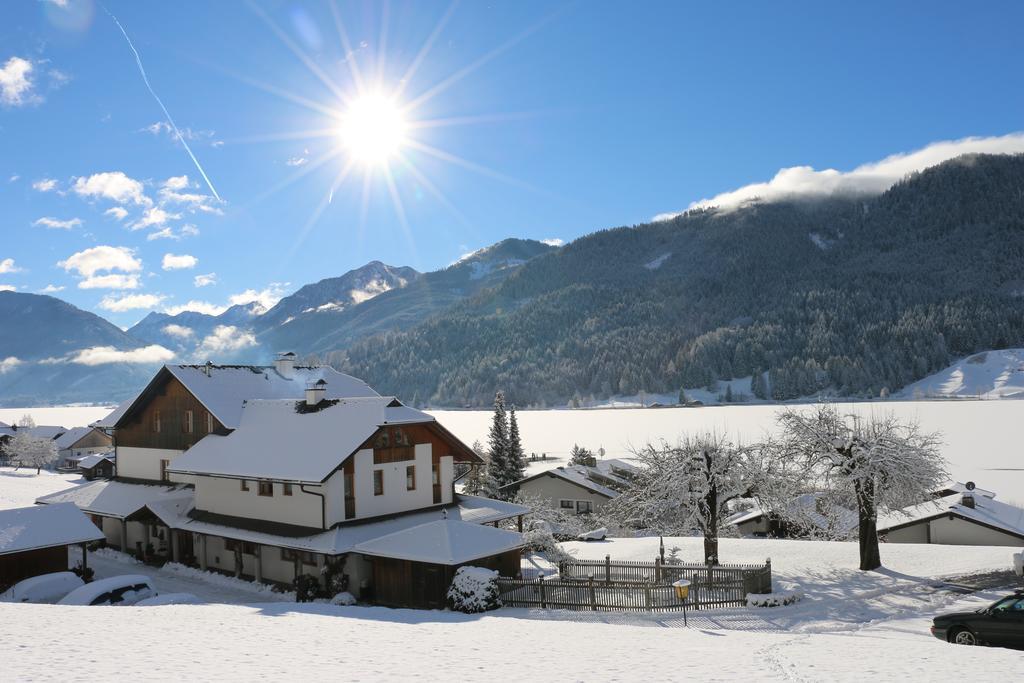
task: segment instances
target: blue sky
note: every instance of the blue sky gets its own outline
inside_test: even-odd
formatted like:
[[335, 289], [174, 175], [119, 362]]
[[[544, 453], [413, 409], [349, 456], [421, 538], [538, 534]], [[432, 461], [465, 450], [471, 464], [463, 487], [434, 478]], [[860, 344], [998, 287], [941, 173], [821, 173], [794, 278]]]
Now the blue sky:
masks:
[[[306, 283], [339, 274], [373, 259], [430, 271], [506, 236], [569, 240], [594, 230], [647, 220], [755, 183], [757, 194], [846, 183], [874, 185], [960, 150], [1024, 151], [1021, 29], [1024, 5], [1015, 1], [967, 7], [961, 3], [911, 3], [752, 3], [340, 2], [335, 6], [350, 46], [345, 47], [328, 2], [110, 2], [55, 1], [17, 0], [0, 4], [0, 287], [32, 292], [46, 291], [126, 326], [153, 310], [218, 307], [258, 296], [267, 302]], [[393, 106], [403, 110], [405, 131], [384, 164], [356, 158], [343, 132], [354, 103], [391, 96], [416, 64]], [[138, 52], [151, 83], [207, 177], [208, 185], [140, 75], [132, 50], [111, 15], [118, 19]], [[862, 165], [970, 135], [990, 139], [937, 148], [848, 175]]]

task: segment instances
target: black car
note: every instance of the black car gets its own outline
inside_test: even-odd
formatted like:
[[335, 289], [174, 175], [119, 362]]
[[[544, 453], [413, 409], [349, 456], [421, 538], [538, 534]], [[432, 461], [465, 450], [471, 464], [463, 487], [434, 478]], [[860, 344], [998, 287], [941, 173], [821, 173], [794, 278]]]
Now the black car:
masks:
[[1024, 648], [1024, 590], [1019, 590], [1012, 595], [1004, 598], [985, 608], [972, 612], [965, 612], [942, 615], [934, 618], [931, 631], [934, 636], [951, 643], [970, 645], [986, 644], [1018, 648]]

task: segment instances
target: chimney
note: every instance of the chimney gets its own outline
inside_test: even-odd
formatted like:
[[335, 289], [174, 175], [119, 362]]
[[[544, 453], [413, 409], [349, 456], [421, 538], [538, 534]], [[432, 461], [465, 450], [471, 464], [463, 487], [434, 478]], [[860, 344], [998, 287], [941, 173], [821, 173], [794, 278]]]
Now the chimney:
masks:
[[964, 507], [975, 508], [975, 499], [974, 490], [976, 486], [973, 481], [968, 481], [965, 486], [966, 489], [962, 496], [961, 503]]
[[279, 375], [286, 379], [291, 379], [293, 373], [295, 362], [295, 354], [292, 352], [286, 352], [278, 354], [274, 362], [275, 369]]
[[325, 397], [327, 383], [322, 378], [316, 382], [307, 386], [305, 392], [305, 401], [308, 406], [314, 406], [319, 404]]

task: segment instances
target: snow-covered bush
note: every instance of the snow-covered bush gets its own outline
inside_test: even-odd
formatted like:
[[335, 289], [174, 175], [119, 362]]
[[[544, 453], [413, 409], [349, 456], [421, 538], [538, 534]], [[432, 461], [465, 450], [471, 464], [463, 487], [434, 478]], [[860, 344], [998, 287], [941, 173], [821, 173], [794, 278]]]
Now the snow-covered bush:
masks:
[[502, 604], [499, 597], [499, 589], [497, 584], [498, 572], [480, 567], [465, 566], [457, 569], [447, 596], [452, 609], [466, 613], [477, 613], [499, 608]]
[[540, 525], [523, 533], [523, 539], [526, 551], [543, 554], [549, 560], [556, 563], [565, 560], [573, 559], [570, 555], [561, 548], [550, 530]]
[[331, 605], [349, 606], [357, 604], [356, 598], [350, 593], [346, 591], [344, 591], [335, 595], [331, 600]]
[[756, 594], [752, 593], [747, 595], [747, 607], [774, 607], [790, 605], [802, 599], [803, 595], [802, 591], [796, 590], [789, 590], [763, 594]]

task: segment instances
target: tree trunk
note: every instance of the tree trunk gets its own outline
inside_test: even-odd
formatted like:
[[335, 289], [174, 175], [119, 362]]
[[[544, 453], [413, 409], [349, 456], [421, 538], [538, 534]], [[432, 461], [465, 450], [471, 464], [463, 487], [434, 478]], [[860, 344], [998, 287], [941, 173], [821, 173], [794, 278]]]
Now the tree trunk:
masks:
[[[719, 504], [716, 484], [712, 481], [705, 499], [706, 511], [706, 525], [704, 531], [704, 542], [705, 564], [710, 565], [719, 565], [718, 540], [718, 508]], [[710, 473], [710, 455], [705, 453], [708, 469]]]
[[859, 531], [858, 535], [860, 556], [860, 570], [869, 571], [882, 567], [877, 531], [877, 520], [874, 497], [874, 482], [859, 483], [854, 484], [857, 498], [859, 524]]

